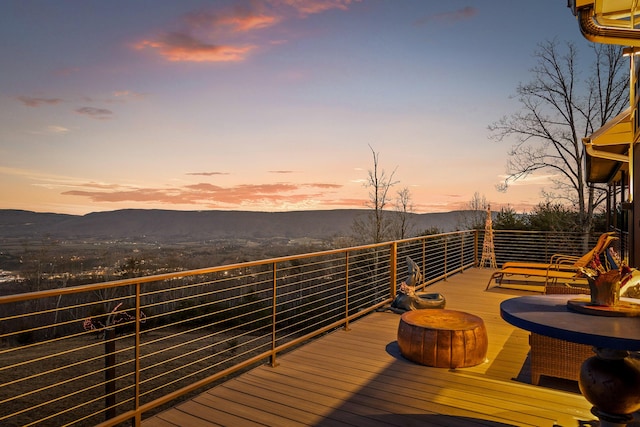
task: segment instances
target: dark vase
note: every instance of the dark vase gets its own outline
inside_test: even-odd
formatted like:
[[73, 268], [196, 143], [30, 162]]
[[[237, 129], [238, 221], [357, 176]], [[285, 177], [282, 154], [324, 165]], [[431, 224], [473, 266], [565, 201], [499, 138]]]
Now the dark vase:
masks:
[[630, 414], [640, 409], [640, 360], [624, 356], [628, 353], [611, 351], [610, 354], [602, 354], [608, 350], [600, 350], [599, 355], [591, 357], [582, 364], [580, 372], [579, 385], [581, 392], [588, 401], [601, 411], [610, 414]]

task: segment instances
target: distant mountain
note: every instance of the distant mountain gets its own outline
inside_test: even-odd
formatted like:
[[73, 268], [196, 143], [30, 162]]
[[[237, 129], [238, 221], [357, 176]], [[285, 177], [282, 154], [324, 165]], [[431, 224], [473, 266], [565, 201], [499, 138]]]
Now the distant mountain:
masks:
[[[219, 210], [203, 211], [147, 210], [128, 209], [105, 212], [98, 212], [80, 216], [63, 214], [41, 213], [19, 210], [0, 210], [0, 238], [13, 238], [36, 239], [48, 237], [63, 239], [135, 240], [140, 241], [179, 242], [213, 240], [233, 238], [253, 239], [281, 237], [288, 238], [326, 238], [351, 235], [351, 227], [355, 217], [368, 214], [369, 210], [324, 210], [280, 212], [223, 211]], [[411, 223], [416, 232], [434, 228], [444, 232], [455, 230], [465, 210], [443, 213], [409, 214]]]

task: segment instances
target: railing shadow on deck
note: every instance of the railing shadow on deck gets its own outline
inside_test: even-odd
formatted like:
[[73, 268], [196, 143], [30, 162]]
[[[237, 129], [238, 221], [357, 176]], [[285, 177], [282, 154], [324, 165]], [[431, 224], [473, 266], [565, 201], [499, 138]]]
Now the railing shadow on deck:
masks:
[[[468, 230], [382, 243], [251, 262], [13, 295], [0, 298], [0, 424], [102, 425], [109, 426], [128, 420], [139, 426], [142, 417], [264, 361], [276, 364], [278, 354], [336, 328], [348, 328], [349, 323], [391, 302], [396, 292], [396, 286], [407, 270], [406, 258], [410, 257], [422, 267], [426, 286], [477, 265], [482, 245], [482, 231]], [[526, 255], [525, 260], [532, 260], [533, 254], [542, 262], [555, 252], [582, 253], [582, 240], [579, 235], [518, 232], [496, 232], [494, 239], [499, 263]]]
[[[395, 359], [390, 365], [376, 375], [375, 379], [358, 390], [358, 395], [367, 396], [369, 405], [373, 408], [377, 407], [377, 398], [386, 401], [395, 399], [394, 413], [386, 413], [378, 408], [369, 410], [365, 409], [361, 410], [366, 413], [365, 417], [373, 425], [411, 425], [415, 424], [434, 425], [479, 425], [493, 427], [513, 427], [513, 424], [489, 420], [485, 418], [480, 419], [469, 416], [455, 415], [447, 415], [435, 413], [428, 414], [424, 413], [426, 407], [433, 411], [437, 410], [432, 401], [426, 402], [417, 397], [411, 399], [411, 381], [420, 380], [411, 376], [411, 372], [403, 372], [405, 366], [415, 367], [413, 363], [403, 357], [396, 341], [387, 344], [386, 352]], [[324, 425], [331, 425], [332, 416], [328, 413], [321, 422], [314, 424], [315, 427], [320, 427]], [[358, 405], [358, 402], [347, 402], [343, 404], [345, 411], [353, 411], [353, 405]], [[414, 395], [422, 397], [425, 391], [416, 391]], [[343, 411], [342, 407], [338, 407], [333, 411], [338, 412]]]

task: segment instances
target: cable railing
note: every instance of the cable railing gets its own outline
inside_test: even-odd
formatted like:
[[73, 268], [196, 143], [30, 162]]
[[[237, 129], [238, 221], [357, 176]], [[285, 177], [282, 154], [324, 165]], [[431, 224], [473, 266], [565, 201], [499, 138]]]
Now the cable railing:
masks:
[[[407, 256], [419, 264], [423, 272], [426, 286], [477, 265], [482, 245], [482, 232], [469, 230], [250, 262], [12, 295], [0, 297], [0, 425], [112, 426], [125, 422], [139, 425], [143, 418], [220, 382], [232, 375], [265, 362], [277, 366], [277, 355], [333, 329], [349, 327], [349, 323], [390, 303], [396, 294], [396, 286], [407, 272]], [[498, 231], [494, 233], [495, 250], [499, 263], [537, 253], [582, 252], [582, 241], [580, 235], [568, 235]]]
[[[586, 237], [583, 233], [538, 231], [495, 230], [494, 237], [495, 254], [498, 267], [507, 261], [540, 262], [548, 262], [552, 255], [560, 253], [568, 255], [581, 256], [594, 246], [599, 236], [597, 233]], [[620, 246], [619, 242], [614, 245], [619, 251]], [[479, 238], [482, 239], [483, 232]]]

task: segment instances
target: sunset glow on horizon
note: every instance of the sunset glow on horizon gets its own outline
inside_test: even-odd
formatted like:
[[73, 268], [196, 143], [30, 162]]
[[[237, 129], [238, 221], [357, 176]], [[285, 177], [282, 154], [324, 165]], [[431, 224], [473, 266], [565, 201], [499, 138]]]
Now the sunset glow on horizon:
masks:
[[53, 2], [7, 0], [0, 5], [0, 25], [2, 60], [0, 111], [0, 208], [74, 214], [123, 209], [228, 210], [279, 211], [366, 208], [369, 190], [364, 184], [373, 165], [372, 150], [379, 154], [379, 167], [399, 181], [392, 191], [408, 188], [415, 213], [452, 211], [465, 208], [476, 192], [487, 199], [494, 210], [507, 206], [525, 212], [542, 201], [541, 189], [550, 187], [550, 177], [540, 174], [517, 182], [504, 194], [495, 189], [503, 180], [511, 143], [489, 140], [487, 126], [520, 108], [513, 96], [518, 84], [530, 81], [534, 49], [545, 40], [572, 41], [586, 54], [588, 48], [568, 7], [557, 0], [533, 2], [453, 0], [445, 2], [374, 0], [261, 0], [114, 2], [84, 1]]

